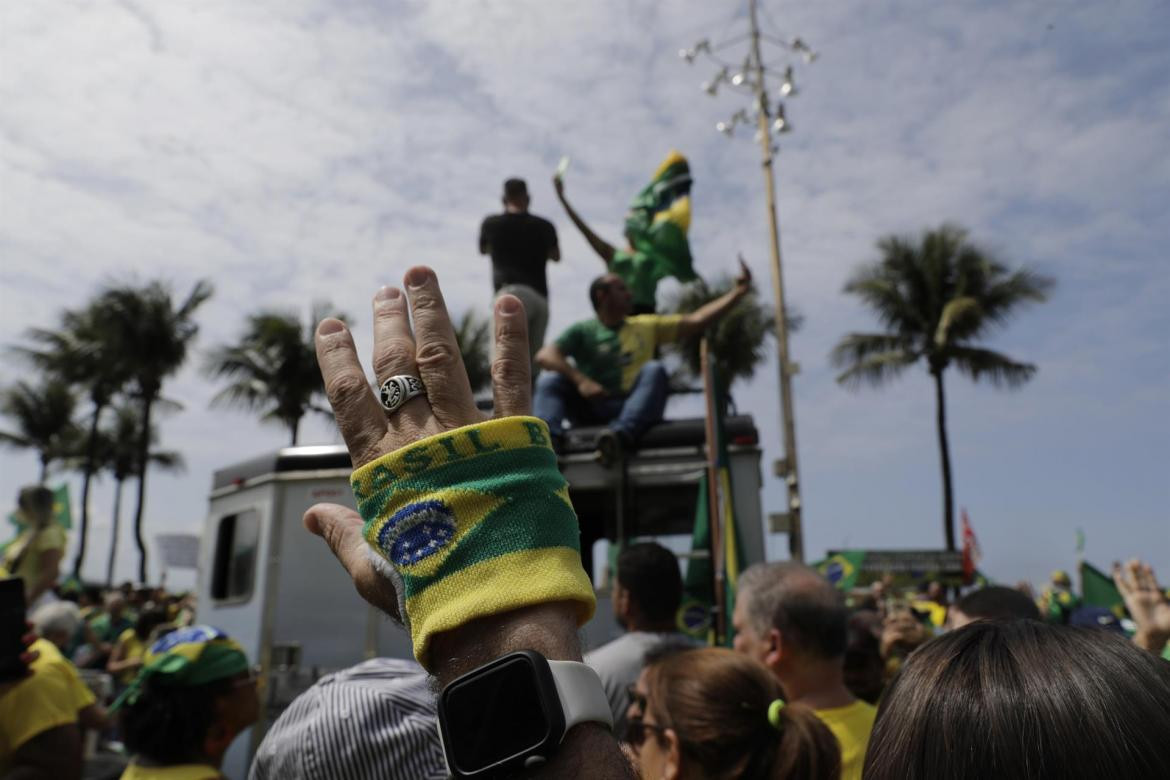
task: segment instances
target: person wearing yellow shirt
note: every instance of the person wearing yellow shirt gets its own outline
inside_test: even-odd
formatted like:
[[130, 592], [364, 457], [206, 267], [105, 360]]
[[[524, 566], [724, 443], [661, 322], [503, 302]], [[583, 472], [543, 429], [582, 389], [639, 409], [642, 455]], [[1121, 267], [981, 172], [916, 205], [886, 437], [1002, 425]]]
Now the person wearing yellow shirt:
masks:
[[844, 684], [844, 660], [847, 638], [847, 611], [841, 593], [813, 569], [793, 562], [755, 564], [740, 574], [732, 621], [735, 632], [734, 649], [757, 659], [770, 669], [785, 691], [787, 701], [800, 703], [813, 709], [837, 739], [841, 751], [842, 780], [860, 780], [866, 751], [876, 715], [875, 707], [855, 697]]
[[124, 742], [133, 757], [120, 780], [219, 780], [223, 777], [219, 770], [224, 755], [236, 737], [259, 718], [259, 701], [255, 679], [242, 647], [217, 629], [201, 625], [174, 630], [155, 641], [144, 656], [142, 669], [110, 709], [120, 711]]
[[128, 685], [134, 680], [142, 666], [151, 634], [156, 627], [167, 622], [166, 613], [160, 609], [150, 609], [141, 613], [132, 628], [127, 628], [119, 635], [107, 663], [106, 669], [122, 687]]
[[56, 780], [71, 780], [82, 776], [82, 726], [99, 727], [104, 723], [104, 713], [74, 667], [50, 640], [38, 637], [29, 648], [37, 657], [29, 666], [30, 676], [0, 691], [0, 777], [52, 778]]
[[53, 518], [53, 492], [40, 485], [22, 488], [18, 498], [18, 507], [15, 515], [22, 523], [22, 529], [15, 539], [4, 549], [1, 565], [7, 570], [24, 581], [26, 602], [30, 609], [36, 608], [56, 584], [67, 541], [65, 530]]

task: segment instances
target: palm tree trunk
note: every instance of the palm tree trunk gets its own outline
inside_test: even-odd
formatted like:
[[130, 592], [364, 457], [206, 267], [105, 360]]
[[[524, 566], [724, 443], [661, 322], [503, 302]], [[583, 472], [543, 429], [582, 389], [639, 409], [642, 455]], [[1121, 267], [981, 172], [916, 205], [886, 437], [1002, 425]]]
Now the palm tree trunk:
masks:
[[47, 479], [48, 473], [48, 468], [50, 461], [48, 457], [42, 454], [40, 459], [41, 469], [38, 484], [44, 485]]
[[116, 556], [120, 526], [120, 506], [124, 480], [117, 477], [115, 485], [115, 493], [112, 520], [112, 532], [107, 569], [106, 584], [107, 588], [112, 587], [114, 578]]
[[145, 584], [147, 572], [147, 552], [142, 533], [142, 527], [146, 487], [151, 427], [151, 412], [154, 398], [149, 393], [143, 396], [143, 408], [137, 460], [138, 470], [138, 480], [137, 503], [134, 524], [135, 539], [139, 555], [138, 580], [140, 584]]
[[88, 526], [88, 500], [96, 456], [96, 445], [99, 420], [103, 405], [95, 403], [87, 447], [83, 475], [83, 483], [79, 524], [79, 543], [73, 566], [73, 578], [80, 580], [82, 568], [86, 550]]
[[298, 419], [292, 420], [290, 425], [291, 435], [291, 446], [296, 446], [298, 440], [299, 418]]
[[942, 370], [934, 372], [936, 390], [937, 412], [937, 421], [943, 483], [943, 507], [944, 529], [947, 551], [955, 551], [955, 546], [953, 514], [952, 479], [945, 415], [945, 400]]

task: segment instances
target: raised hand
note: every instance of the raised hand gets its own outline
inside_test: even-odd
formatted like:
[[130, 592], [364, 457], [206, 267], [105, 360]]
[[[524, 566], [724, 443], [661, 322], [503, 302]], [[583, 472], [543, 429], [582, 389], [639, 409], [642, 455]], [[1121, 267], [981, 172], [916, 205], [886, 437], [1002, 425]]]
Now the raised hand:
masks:
[[[394, 287], [383, 287], [373, 299], [374, 339], [373, 363], [376, 382], [401, 374], [420, 377], [428, 394], [411, 399], [390, 416], [379, 403], [359, 362], [351, 334], [342, 320], [326, 319], [317, 328], [316, 347], [327, 393], [355, 468], [422, 438], [479, 421], [485, 418], [476, 408], [439, 285], [432, 269], [420, 266], [409, 269], [405, 277], [406, 294]], [[317, 504], [304, 514], [305, 528], [323, 539], [350, 575], [364, 600], [398, 618], [398, 600], [392, 584], [373, 567], [362, 531], [363, 520], [356, 511], [337, 504]], [[529, 413], [531, 398], [526, 317], [520, 300], [505, 294], [496, 301], [494, 313], [496, 339], [492, 371], [496, 416], [522, 415]], [[414, 316], [415, 327], [412, 333], [407, 307]]]
[[1170, 602], [1158, 584], [1151, 567], [1136, 559], [1132, 559], [1123, 566], [1116, 562], [1112, 572], [1114, 581], [1137, 628], [1134, 638], [1135, 643], [1152, 652], [1160, 653], [1170, 639]]

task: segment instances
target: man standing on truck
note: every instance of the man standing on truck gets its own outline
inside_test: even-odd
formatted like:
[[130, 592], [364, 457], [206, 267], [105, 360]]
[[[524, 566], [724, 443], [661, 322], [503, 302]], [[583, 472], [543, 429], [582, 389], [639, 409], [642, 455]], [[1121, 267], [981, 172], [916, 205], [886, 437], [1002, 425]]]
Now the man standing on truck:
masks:
[[526, 312], [531, 359], [542, 346], [549, 315], [546, 270], [546, 260], [560, 261], [560, 254], [556, 231], [552, 223], [528, 212], [530, 201], [525, 180], [511, 177], [504, 184], [503, 199], [504, 213], [486, 217], [481, 226], [479, 244], [480, 254], [490, 254], [493, 270], [493, 283], [496, 296], [506, 293], [514, 295], [522, 301]]
[[706, 329], [729, 311], [750, 290], [752, 275], [741, 259], [741, 272], [731, 291], [686, 315], [632, 315], [632, 294], [621, 277], [611, 272], [595, 279], [590, 288], [590, 298], [597, 316], [570, 326], [556, 341], [545, 346], [536, 354], [536, 362], [546, 371], [537, 382], [533, 413], [547, 423], [556, 448], [561, 444], [565, 419], [573, 425], [610, 424], [597, 438], [598, 457], [606, 466], [635, 445], [640, 437], [663, 417], [668, 391], [668, 376], [661, 362], [653, 359], [658, 345], [685, 339]]

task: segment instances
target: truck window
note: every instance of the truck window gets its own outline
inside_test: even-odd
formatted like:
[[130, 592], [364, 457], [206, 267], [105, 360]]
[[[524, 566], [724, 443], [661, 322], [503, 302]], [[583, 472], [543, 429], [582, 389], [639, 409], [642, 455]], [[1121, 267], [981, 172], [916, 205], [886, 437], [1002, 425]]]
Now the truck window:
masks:
[[247, 600], [251, 594], [255, 571], [260, 528], [259, 515], [256, 510], [247, 510], [239, 513], [221, 518], [217, 529], [211, 585], [211, 598], [218, 601], [235, 600]]

